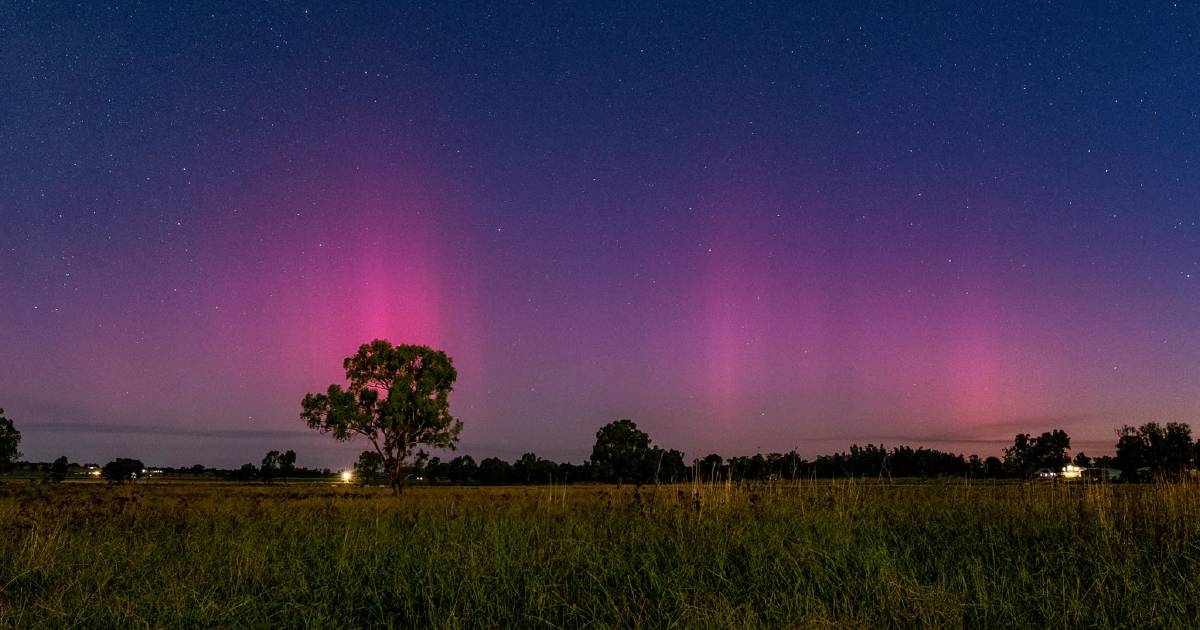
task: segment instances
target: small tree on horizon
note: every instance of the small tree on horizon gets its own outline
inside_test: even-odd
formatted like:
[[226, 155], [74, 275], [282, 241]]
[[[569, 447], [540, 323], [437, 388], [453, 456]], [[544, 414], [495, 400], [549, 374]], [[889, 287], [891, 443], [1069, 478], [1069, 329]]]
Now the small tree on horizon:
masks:
[[462, 484], [471, 482], [476, 478], [478, 471], [478, 466], [474, 459], [469, 455], [462, 455], [451, 460], [448, 465], [448, 475], [452, 483]]
[[513, 473], [511, 464], [497, 457], [490, 457], [482, 460], [478, 466], [478, 474], [480, 483], [487, 485], [498, 485], [510, 482]]
[[600, 480], [619, 483], [626, 482], [640, 482], [652, 479], [658, 467], [657, 454], [651, 445], [650, 436], [629, 419], [622, 419], [609, 423], [598, 430], [590, 461], [597, 475]]
[[286, 484], [288, 478], [294, 474], [296, 469], [296, 461], [297, 457], [295, 452], [289, 449], [282, 454], [279, 459], [279, 473]]
[[1118, 468], [1122, 470], [1122, 479], [1137, 480], [1143, 470], [1152, 477], [1181, 478], [1193, 462], [1195, 447], [1191, 437], [1191, 427], [1185, 423], [1171, 422], [1164, 424], [1149, 422], [1137, 427], [1127, 425], [1118, 430], [1115, 461]]
[[274, 478], [280, 470], [281, 456], [280, 451], [272, 450], [265, 455], [259, 468], [259, 472], [261, 476], [268, 484], [272, 483]]
[[719, 454], [711, 453], [702, 459], [696, 460], [696, 464], [699, 477], [705, 481], [714, 482], [722, 478], [723, 459]]
[[377, 478], [383, 474], [384, 468], [384, 463], [382, 455], [375, 451], [368, 450], [362, 452], [354, 466], [354, 479], [364, 485], [371, 485], [375, 483]]
[[111, 481], [119, 483], [123, 483], [124, 481], [136, 479], [141, 474], [145, 467], [140, 460], [128, 458], [118, 458], [103, 466], [101, 473], [102, 477]]
[[1011, 472], [1021, 477], [1029, 477], [1037, 468], [1049, 468], [1057, 470], [1069, 462], [1070, 437], [1064, 430], [1056, 430], [1045, 432], [1036, 437], [1023, 433], [1015, 436], [1013, 445], [1004, 450], [1004, 462]]
[[233, 471], [230, 476], [234, 480], [246, 482], [252, 481], [258, 474], [258, 469], [253, 463], [245, 463], [238, 469]]
[[21, 434], [16, 428], [12, 420], [4, 416], [4, 409], [0, 407], [0, 471], [6, 470], [11, 467], [22, 454], [18, 449], [21, 439]]
[[57, 483], [64, 481], [68, 473], [70, 463], [66, 456], [61, 456], [52, 463], [49, 476], [51, 481]]
[[356, 435], [364, 437], [382, 457], [393, 492], [402, 493], [409, 458], [415, 456], [420, 445], [454, 450], [463, 424], [449, 413], [448, 397], [457, 379], [457, 372], [447, 354], [422, 345], [394, 345], [385, 340], [377, 339], [360, 347], [355, 355], [344, 360], [343, 365], [349, 385], [346, 390], [337, 384], [330, 385], [325, 393], [306, 395], [302, 403], [301, 417], [309, 427], [343, 442]]
[[1003, 462], [997, 456], [990, 456], [985, 458], [983, 463], [985, 476], [993, 477], [1000, 476], [1003, 471]]

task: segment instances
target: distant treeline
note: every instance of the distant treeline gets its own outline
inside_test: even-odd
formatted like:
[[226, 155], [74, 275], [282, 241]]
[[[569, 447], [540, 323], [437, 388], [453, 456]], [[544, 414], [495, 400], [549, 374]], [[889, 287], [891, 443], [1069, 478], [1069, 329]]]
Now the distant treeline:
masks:
[[[1001, 457], [967, 456], [928, 448], [907, 446], [853, 445], [846, 451], [807, 459], [794, 451], [725, 458], [716, 453], [686, 461], [681, 451], [658, 448], [631, 420], [620, 420], [601, 428], [590, 459], [581, 464], [558, 463], [528, 452], [512, 462], [493, 457], [477, 461], [470, 456], [419, 458], [409, 470], [410, 480], [432, 484], [477, 484], [486, 485], [590, 482], [649, 483], [710, 482], [852, 477], [905, 478], [963, 477], [974, 478], [1029, 478], [1040, 474], [1058, 476], [1068, 464], [1074, 466], [1079, 478], [1140, 480], [1181, 478], [1200, 466], [1200, 444], [1192, 440], [1190, 426], [1182, 423], [1149, 423], [1138, 427], [1124, 426], [1118, 433], [1115, 456], [1090, 457], [1081, 451], [1071, 455], [1069, 434], [1055, 429], [1038, 435], [1018, 434]], [[353, 475], [361, 484], [382, 482], [381, 457], [370, 451], [362, 453]]]
[[[467, 454], [443, 461], [436, 456], [411, 468], [410, 479], [435, 484], [475, 484], [486, 485], [568, 483], [580, 481], [642, 483], [757, 481], [788, 479], [865, 477], [896, 478], [934, 478], [939, 477], [1010, 478], [1027, 476], [996, 457], [965, 456], [933, 449], [901, 446], [888, 449], [881, 445], [851, 446], [848, 451], [806, 459], [794, 451], [725, 458], [715, 453], [685, 463], [679, 451], [652, 451], [625, 468], [626, 475], [614, 474], [612, 467], [590, 461], [581, 464], [559, 463], [527, 453], [511, 463], [499, 458], [487, 458], [478, 462]], [[356, 468], [356, 476], [372, 482], [370, 472]], [[1101, 458], [1105, 464], [1109, 458]]]
[[[439, 484], [479, 484], [486, 485], [564, 483], [583, 481], [636, 483], [719, 482], [724, 481], [873, 476], [918, 477], [959, 476], [974, 473], [981, 477], [989, 476], [981, 461], [974, 469], [962, 456], [930, 449], [902, 447], [887, 450], [880, 446], [869, 445], [865, 447], [852, 446], [849, 452], [823, 456], [808, 460], [794, 452], [724, 458], [714, 453], [687, 464], [679, 451], [652, 449], [622, 466], [620, 475], [614, 466], [586, 460], [583, 464], [559, 463], [528, 453], [512, 462], [493, 457], [477, 461], [467, 454], [444, 461], [436, 457], [420, 463], [411, 470], [413, 480]], [[1000, 476], [999, 459], [997, 465], [992, 476]]]
[[[583, 463], [559, 463], [528, 452], [512, 462], [492, 456], [478, 461], [468, 454], [446, 459], [420, 454], [407, 469], [408, 481], [419, 484], [501, 485], [512, 484], [554, 484], [583, 482], [634, 483], [727, 482], [865, 477], [870, 478], [915, 478], [960, 477], [985, 479], [1018, 478], [1058, 473], [1070, 463], [1083, 471], [1105, 471], [1099, 478], [1140, 481], [1159, 478], [1178, 479], [1200, 468], [1200, 445], [1192, 439], [1190, 426], [1182, 423], [1150, 423], [1137, 427], [1125, 426], [1118, 433], [1115, 456], [1090, 457], [1081, 452], [1071, 455], [1069, 435], [1059, 429], [1038, 435], [1018, 434], [1001, 457], [966, 456], [934, 449], [908, 446], [852, 445], [849, 450], [807, 459], [794, 451], [725, 458], [715, 453], [687, 461], [681, 451], [659, 448], [630, 420], [619, 420], [599, 429], [591, 457]], [[260, 464], [247, 463], [236, 469], [219, 469], [197, 464], [189, 467], [148, 469], [139, 460], [119, 459], [102, 466], [67, 463], [65, 456], [51, 463], [18, 462], [16, 468], [44, 473], [51, 480], [93, 474], [119, 481], [164, 475], [274, 483], [291, 479], [337, 479], [364, 484], [386, 483], [383, 457], [375, 451], [363, 451], [351, 472], [299, 467], [294, 451], [269, 451]]]
[[[64, 478], [93, 476], [101, 476], [107, 466], [111, 474], [122, 476], [128, 473], [128, 479], [153, 477], [157, 476], [203, 478], [238, 481], [257, 481], [297, 479], [324, 479], [338, 474], [329, 468], [312, 468], [296, 467], [285, 477], [280, 475], [264, 476], [259, 466], [247, 464], [235, 469], [226, 469], [199, 464], [183, 467], [148, 467], [139, 460], [120, 458], [104, 465], [93, 463], [67, 462], [65, 457], [53, 462], [39, 462], [19, 461], [12, 464], [10, 471], [29, 473], [38, 473], [50, 476], [60, 475]], [[116, 468], [120, 473], [111, 473]]]

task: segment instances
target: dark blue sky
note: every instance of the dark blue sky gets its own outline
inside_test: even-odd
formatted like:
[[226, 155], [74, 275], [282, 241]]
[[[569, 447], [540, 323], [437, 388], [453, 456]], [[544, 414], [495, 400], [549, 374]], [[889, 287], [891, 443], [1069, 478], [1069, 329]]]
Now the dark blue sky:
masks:
[[0, 18], [0, 400], [24, 432], [27, 457], [95, 460], [125, 454], [162, 464], [238, 464], [270, 448], [295, 448], [309, 465], [339, 465], [357, 452], [309, 435], [298, 420], [299, 399], [337, 379], [341, 358], [372, 337], [446, 348], [461, 371], [452, 407], [464, 421], [463, 448], [473, 454], [514, 456], [526, 451], [580, 461], [601, 423], [631, 416], [659, 442], [694, 455], [796, 449], [807, 454], [867, 441], [906, 442], [991, 454], [1016, 431], [1066, 428], [1089, 453], [1105, 449], [1121, 422], [1195, 419], [1200, 403], [1200, 8], [1163, 3], [930, 5], [563, 4], [238, 4], [14, 4]]

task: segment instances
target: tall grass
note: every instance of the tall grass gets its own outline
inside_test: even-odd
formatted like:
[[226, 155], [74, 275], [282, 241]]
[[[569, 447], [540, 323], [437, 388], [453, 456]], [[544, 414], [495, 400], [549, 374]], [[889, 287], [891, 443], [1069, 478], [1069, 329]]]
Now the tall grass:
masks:
[[587, 627], [635, 628], [646, 627], [1200, 627], [1200, 486], [1121, 486], [945, 482], [884, 484], [848, 481], [763, 484], [713, 484], [635, 487], [415, 488], [399, 499], [382, 490], [345, 487], [271, 487], [212, 484], [0, 486], [0, 627]]

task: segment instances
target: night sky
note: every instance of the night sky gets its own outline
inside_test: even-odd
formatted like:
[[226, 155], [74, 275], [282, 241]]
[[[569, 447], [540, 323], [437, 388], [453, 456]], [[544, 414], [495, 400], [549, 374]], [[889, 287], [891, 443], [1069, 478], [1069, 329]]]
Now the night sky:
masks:
[[8, 3], [0, 19], [0, 404], [23, 432], [26, 459], [96, 461], [130, 455], [158, 465], [232, 465], [259, 460], [268, 448], [298, 450], [300, 466], [344, 466], [365, 444], [338, 445], [307, 430], [299, 420], [301, 397], [342, 379], [341, 360], [373, 337], [445, 348], [460, 371], [450, 408], [465, 422], [460, 449], [475, 456], [537, 454], [577, 462], [586, 458], [599, 425], [631, 417], [659, 443], [694, 456], [797, 450], [808, 456], [866, 442], [933, 446], [965, 453], [995, 454], [1017, 432], [1066, 428], [1077, 451], [1109, 452], [1119, 424], [1155, 420], [1200, 422], [1200, 8], [1162, 3], [990, 3], [902, 8], [684, 3], [668, 9], [646, 3], [366, 5], [238, 2], [178, 8], [162, 3]]

